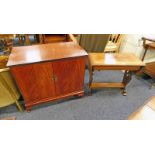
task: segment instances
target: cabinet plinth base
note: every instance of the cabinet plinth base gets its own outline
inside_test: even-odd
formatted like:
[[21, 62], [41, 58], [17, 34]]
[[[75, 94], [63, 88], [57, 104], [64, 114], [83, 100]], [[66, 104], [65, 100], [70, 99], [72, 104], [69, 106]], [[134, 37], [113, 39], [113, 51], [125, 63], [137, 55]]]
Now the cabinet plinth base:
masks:
[[29, 103], [28, 102], [25, 104], [26, 110], [28, 113], [31, 112], [31, 108], [34, 106], [45, 103], [52, 101], [57, 101], [61, 99], [65, 99], [73, 96], [83, 97], [84, 95], [84, 90], [82, 90], [82, 91], [70, 93], [70, 94], [65, 95], [54, 98], [51, 98], [44, 100], [37, 101], [32, 103], [33, 102]]

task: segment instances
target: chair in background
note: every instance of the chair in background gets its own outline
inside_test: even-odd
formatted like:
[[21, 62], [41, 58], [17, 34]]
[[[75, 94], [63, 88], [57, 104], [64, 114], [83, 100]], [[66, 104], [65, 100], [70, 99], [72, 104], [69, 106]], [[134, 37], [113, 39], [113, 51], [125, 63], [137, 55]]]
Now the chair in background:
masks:
[[121, 43], [122, 40], [124, 35], [122, 34], [111, 34], [109, 38], [109, 40], [105, 48], [104, 52], [108, 52], [106, 53], [110, 52], [117, 53], [119, 52], [119, 50]]
[[[143, 62], [144, 60], [148, 50], [150, 49], [154, 51], [152, 52], [155, 52], [155, 40], [143, 37], [142, 39], [143, 41], [143, 46], [145, 50], [143, 55], [142, 58]], [[144, 73], [148, 75], [152, 78], [155, 79], [155, 61], [147, 63], [146, 64], [146, 65], [144, 69], [143, 70]], [[151, 89], [154, 85], [155, 87], [155, 83], [154, 82], [151, 86]]]
[[37, 34], [17, 34], [15, 35], [18, 41], [18, 45], [29, 45], [36, 44], [40, 43], [40, 39], [39, 36], [41, 35]]
[[11, 51], [13, 46], [13, 40], [15, 36], [16, 35], [10, 34], [0, 34], [0, 51], [1, 51], [5, 54], [7, 55], [10, 54]]
[[0, 69], [0, 108], [3, 107], [10, 106], [8, 105], [16, 104], [16, 105], [18, 108], [21, 113], [23, 111], [21, 106], [19, 102], [18, 101], [19, 97], [20, 99], [20, 93], [9, 71], [9, 68], [3, 68], [5, 69]]
[[143, 37], [142, 39], [143, 41], [143, 46], [145, 50], [143, 55], [142, 60], [144, 60], [147, 53], [148, 49], [152, 49], [155, 50], [155, 39], [151, 39]]

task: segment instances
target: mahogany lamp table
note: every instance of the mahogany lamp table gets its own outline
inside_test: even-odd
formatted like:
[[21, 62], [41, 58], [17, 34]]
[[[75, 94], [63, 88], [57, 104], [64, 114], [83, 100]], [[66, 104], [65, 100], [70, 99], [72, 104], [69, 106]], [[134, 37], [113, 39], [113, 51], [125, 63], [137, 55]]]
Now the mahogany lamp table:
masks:
[[[122, 93], [125, 97], [127, 95], [126, 88], [127, 85], [130, 81], [132, 76], [132, 72], [133, 72], [137, 71], [141, 69], [141, 67], [145, 66], [145, 63], [143, 62], [133, 54], [127, 53], [89, 53], [88, 58], [89, 56], [89, 76], [90, 74], [89, 81], [89, 85], [90, 91], [92, 94], [92, 89], [99, 88], [121, 88], [122, 92]], [[93, 82], [93, 72], [96, 70], [100, 70], [98, 71], [105, 70], [123, 70], [125, 71], [124, 75], [123, 80], [122, 82], [102, 83], [104, 82]]]
[[79, 96], [84, 96], [84, 84], [85, 66], [85, 62], [88, 55], [85, 50], [80, 47], [77, 43], [71, 42], [67, 42], [65, 43], [55, 43], [36, 45], [28, 46], [14, 47], [9, 58], [7, 66], [9, 66], [12, 73], [25, 101], [25, 106], [27, 111], [29, 112], [32, 106], [43, 103], [56, 100], [65, 98], [76, 95]]

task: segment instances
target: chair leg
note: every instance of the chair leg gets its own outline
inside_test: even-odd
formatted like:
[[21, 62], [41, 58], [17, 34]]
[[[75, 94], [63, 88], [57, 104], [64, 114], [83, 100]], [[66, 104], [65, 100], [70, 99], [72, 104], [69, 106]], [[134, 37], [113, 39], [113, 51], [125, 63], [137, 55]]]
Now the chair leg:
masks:
[[16, 100], [15, 103], [17, 107], [20, 112], [23, 112], [23, 110], [19, 102]]

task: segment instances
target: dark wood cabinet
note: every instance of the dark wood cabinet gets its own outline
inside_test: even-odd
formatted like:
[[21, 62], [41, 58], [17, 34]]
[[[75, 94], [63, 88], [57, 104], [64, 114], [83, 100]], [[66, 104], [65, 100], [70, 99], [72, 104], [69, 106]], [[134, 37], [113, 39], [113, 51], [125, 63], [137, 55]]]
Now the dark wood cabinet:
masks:
[[85, 65], [85, 61], [87, 57], [87, 54], [78, 44], [69, 42], [70, 43], [60, 43], [50, 44], [38, 45], [23, 47], [18, 47], [14, 48], [8, 62], [8, 66], [10, 66], [12, 74], [13, 74], [16, 81], [22, 93], [25, 100], [25, 104], [27, 111], [30, 111], [31, 107], [38, 104], [50, 101], [64, 98], [75, 95], [83, 96], [84, 92], [84, 83]]
[[20, 88], [23, 93], [24, 99], [25, 97], [26, 104], [32, 104], [41, 100], [45, 100], [51, 97], [55, 97], [54, 82], [52, 79], [53, 75], [52, 67], [50, 62], [45, 62], [47, 63], [40, 63], [28, 65], [20, 66], [13, 67], [11, 70], [16, 79], [18, 84]]

